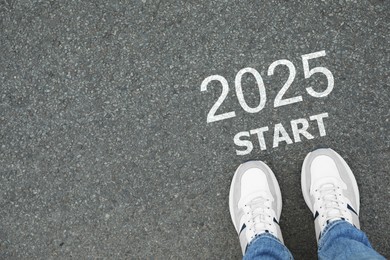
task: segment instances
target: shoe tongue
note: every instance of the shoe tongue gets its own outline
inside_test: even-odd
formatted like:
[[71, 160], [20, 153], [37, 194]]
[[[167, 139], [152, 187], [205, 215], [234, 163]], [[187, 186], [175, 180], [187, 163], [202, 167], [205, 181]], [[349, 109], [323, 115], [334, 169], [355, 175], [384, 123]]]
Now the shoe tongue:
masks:
[[329, 219], [327, 220], [331, 221], [340, 219], [340, 217], [332, 217], [332, 215], [335, 216], [339, 216], [340, 211], [335, 209], [331, 209], [333, 210], [329, 210], [327, 216], [328, 214]]
[[[339, 206], [337, 202], [333, 201], [327, 201], [328, 200], [337, 200], [337, 195], [333, 192], [330, 193], [323, 196], [325, 197], [322, 197], [326, 200], [326, 203], [325, 204], [327, 208], [330, 208], [327, 213], [327, 214], [330, 218], [329, 221], [331, 222], [337, 220], [341, 220], [341, 218], [340, 217], [336, 217], [340, 215], [340, 211], [337, 207]], [[321, 186], [321, 188], [335, 188], [335, 185], [332, 183], [326, 183]], [[332, 208], [333, 205], [336, 208]], [[335, 216], [334, 218], [331, 216]]]
[[323, 187], [329, 188], [327, 187], [335, 187], [339, 185], [340, 185], [341, 180], [338, 179], [333, 177], [325, 177], [320, 179], [314, 183], [313, 182], [310, 189], [312, 194], [316, 189], [319, 189]]
[[249, 194], [246, 196], [241, 198], [239, 202], [239, 207], [241, 207], [246, 204], [251, 202], [253, 200], [257, 198], [261, 198], [268, 199], [268, 198], [272, 201], [273, 201], [272, 197], [268, 192], [264, 191], [257, 191], [259, 192], [254, 192]]
[[327, 188], [331, 188], [336, 186], [332, 183], [327, 183], [322, 185], [320, 186], [322, 187]]

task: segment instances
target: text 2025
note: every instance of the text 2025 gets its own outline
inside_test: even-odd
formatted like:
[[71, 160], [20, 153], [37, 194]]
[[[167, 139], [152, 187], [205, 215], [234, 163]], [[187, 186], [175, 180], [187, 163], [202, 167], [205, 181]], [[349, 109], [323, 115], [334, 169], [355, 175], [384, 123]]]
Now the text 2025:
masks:
[[[264, 108], [267, 101], [266, 87], [260, 74], [255, 68], [242, 68], [236, 75], [235, 80], [235, 89], [238, 102], [244, 111], [251, 113], [258, 113]], [[281, 123], [275, 124], [273, 128], [273, 147], [278, 147], [280, 142], [285, 142], [288, 144], [295, 142], [300, 142], [302, 136], [308, 139], [313, 139], [314, 137], [308, 130], [311, 122], [316, 121], [320, 136], [326, 136], [324, 118], [328, 117], [328, 113], [321, 113], [321, 114], [310, 116], [309, 120], [302, 118], [291, 120], [292, 139]], [[331, 93], [334, 87], [334, 77], [330, 70], [323, 66], [311, 67], [308, 61], [326, 56], [325, 50], [302, 55], [302, 65], [305, 79], [321, 74], [325, 75], [327, 79], [327, 85], [326, 89], [320, 92], [316, 91], [314, 87], [306, 87], [307, 94], [317, 98], [325, 97]], [[274, 61], [268, 68], [267, 76], [273, 76], [274, 72], [278, 66], [286, 66], [289, 71], [289, 77], [277, 94], [273, 102], [274, 108], [282, 106], [289, 105], [304, 101], [301, 95], [288, 98], [283, 97], [290, 87], [296, 76], [296, 68], [292, 62], [286, 59]], [[217, 111], [229, 93], [229, 85], [226, 79], [220, 75], [211, 75], [203, 80], [201, 87], [201, 91], [207, 91], [208, 84], [213, 81], [217, 81], [221, 83], [222, 87], [222, 93], [218, 99], [208, 112], [207, 117], [207, 123], [215, 122], [235, 117], [236, 115], [235, 111], [231, 111], [222, 113], [217, 113]], [[251, 153], [253, 149], [253, 144], [251, 140], [251, 135], [256, 135], [261, 150], [267, 149], [265, 139], [270, 128], [266, 126], [246, 131], [242, 131], [236, 134], [233, 139], [236, 146], [240, 148], [236, 150], [237, 155], [245, 155]], [[241, 83], [242, 77], [246, 73], [252, 74], [256, 81], [259, 93], [259, 98], [257, 106], [253, 107], [249, 106], [245, 100]]]

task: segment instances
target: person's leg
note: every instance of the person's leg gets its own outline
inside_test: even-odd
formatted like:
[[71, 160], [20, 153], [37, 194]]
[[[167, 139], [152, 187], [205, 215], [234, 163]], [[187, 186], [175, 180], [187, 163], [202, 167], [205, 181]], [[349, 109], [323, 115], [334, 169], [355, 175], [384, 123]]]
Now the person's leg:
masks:
[[320, 239], [318, 245], [318, 253], [319, 259], [385, 259], [372, 248], [368, 239], [364, 232], [363, 232], [348, 222], [343, 220], [337, 220], [332, 222], [324, 228], [323, 234]]
[[230, 188], [229, 203], [230, 212], [233, 224], [238, 234], [244, 259], [292, 259], [291, 252], [284, 246], [282, 236], [278, 221], [279, 221], [282, 207], [281, 192], [277, 180], [273, 173], [267, 165], [260, 161], [252, 161], [241, 164], [235, 172]]
[[308, 154], [305, 159], [302, 168], [301, 182], [303, 195], [307, 205], [313, 213], [315, 226], [316, 236], [318, 243], [318, 253], [319, 259], [385, 259], [373, 250], [365, 234], [360, 229], [359, 216], [360, 200], [358, 187], [354, 176], [351, 170], [345, 161], [341, 156], [331, 149], [318, 149]]
[[274, 236], [270, 234], [261, 234], [254, 238], [250, 243], [243, 258], [244, 260], [249, 259], [247, 260], [254, 259], [293, 259], [292, 255], [285, 245], [278, 239]]

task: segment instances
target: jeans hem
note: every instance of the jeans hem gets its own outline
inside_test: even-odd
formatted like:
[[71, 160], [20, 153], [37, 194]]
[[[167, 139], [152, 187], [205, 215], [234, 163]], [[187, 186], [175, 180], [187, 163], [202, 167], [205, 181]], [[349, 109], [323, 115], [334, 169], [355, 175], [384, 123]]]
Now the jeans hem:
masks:
[[321, 235], [321, 237], [318, 242], [318, 249], [321, 249], [326, 240], [326, 237], [329, 231], [330, 231], [336, 226], [341, 224], [346, 223], [350, 224], [352, 226], [350, 223], [344, 220], [335, 220], [328, 224], [324, 229]]

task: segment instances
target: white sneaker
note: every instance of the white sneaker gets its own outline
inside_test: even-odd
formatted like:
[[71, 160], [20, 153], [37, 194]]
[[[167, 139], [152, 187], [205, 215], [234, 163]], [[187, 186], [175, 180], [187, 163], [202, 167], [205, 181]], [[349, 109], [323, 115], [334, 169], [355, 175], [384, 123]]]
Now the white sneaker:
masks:
[[283, 243], [281, 231], [278, 223], [280, 216], [282, 207], [281, 192], [276, 178], [270, 168], [264, 163], [260, 161], [250, 161], [240, 165], [236, 171], [233, 178], [230, 189], [229, 204], [230, 212], [233, 223], [238, 234], [243, 255], [244, 255], [248, 245], [258, 234], [269, 233], [275, 236]]
[[337, 153], [331, 149], [318, 149], [308, 154], [303, 162], [301, 178], [302, 192], [306, 203], [312, 212], [314, 217], [316, 236], [318, 242], [322, 232], [327, 224], [335, 220], [344, 220], [354, 225], [355, 227], [360, 228], [359, 219], [358, 217], [360, 204], [359, 199], [359, 192], [356, 180], [351, 170], [343, 158]]

